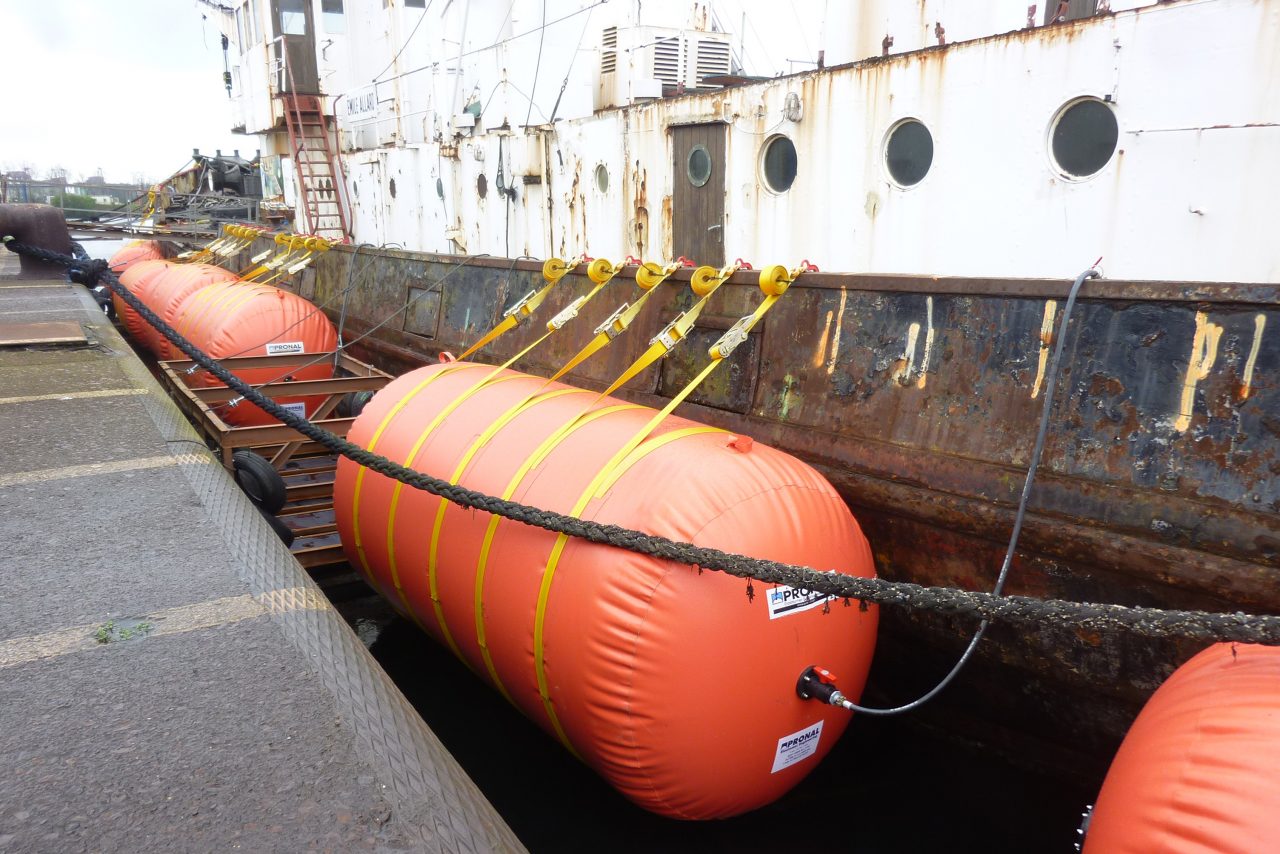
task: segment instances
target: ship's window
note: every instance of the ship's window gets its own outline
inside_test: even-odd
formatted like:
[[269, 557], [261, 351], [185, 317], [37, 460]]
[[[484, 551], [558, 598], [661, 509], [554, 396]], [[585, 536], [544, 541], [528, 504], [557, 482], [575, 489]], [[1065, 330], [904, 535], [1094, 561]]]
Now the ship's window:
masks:
[[1051, 137], [1051, 153], [1056, 166], [1066, 177], [1083, 178], [1098, 173], [1112, 158], [1118, 144], [1118, 126], [1114, 111], [1104, 102], [1090, 97], [1073, 102], [1060, 111], [1053, 126]]
[[478, 175], [476, 187], [478, 198], [483, 199], [487, 197], [488, 184], [486, 175], [482, 173]]
[[790, 189], [796, 177], [798, 162], [797, 154], [794, 144], [788, 137], [779, 135], [765, 142], [762, 151], [762, 170], [765, 184], [774, 193], [783, 193]]
[[891, 178], [900, 187], [909, 187], [918, 184], [927, 174], [931, 167], [934, 151], [932, 136], [927, 127], [917, 119], [907, 119], [900, 122], [891, 129], [886, 140], [885, 153], [885, 164]]
[[241, 53], [245, 52], [248, 46], [245, 35], [243, 15], [243, 8], [237, 8], [235, 12], [235, 16], [237, 36], [237, 45]]
[[609, 175], [607, 167], [603, 163], [596, 166], [595, 173], [595, 183], [600, 193], [607, 194], [609, 185]]
[[279, 17], [282, 34], [289, 35], [307, 35], [306, 27], [305, 0], [278, 0]]
[[343, 0], [321, 0], [324, 28], [327, 33], [334, 34], [345, 33], [345, 22]]
[[405, 0], [405, 4], [406, 8], [425, 8], [426, 0]]
[[687, 177], [691, 184], [696, 187], [704, 186], [709, 180], [712, 174], [713, 166], [711, 157], [706, 147], [701, 144], [695, 144], [689, 153], [687, 161]]
[[246, 12], [245, 17], [245, 29], [248, 46], [256, 45], [261, 39], [261, 8], [259, 0], [250, 0], [250, 2], [245, 8]]

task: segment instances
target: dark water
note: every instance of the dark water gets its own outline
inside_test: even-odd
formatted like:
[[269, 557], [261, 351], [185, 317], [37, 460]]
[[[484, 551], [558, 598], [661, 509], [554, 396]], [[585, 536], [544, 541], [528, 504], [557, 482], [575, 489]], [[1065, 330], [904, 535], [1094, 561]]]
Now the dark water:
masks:
[[612, 852], [771, 852], [810, 849], [869, 852], [1073, 852], [1080, 812], [1094, 794], [1056, 777], [1049, 768], [1037, 773], [1011, 767], [993, 757], [922, 732], [909, 718], [858, 718], [823, 763], [804, 782], [777, 803], [736, 819], [696, 823], [660, 818], [630, 804], [412, 624], [394, 616], [379, 599], [365, 598], [337, 605], [365, 639], [376, 658], [532, 852], [606, 849]]

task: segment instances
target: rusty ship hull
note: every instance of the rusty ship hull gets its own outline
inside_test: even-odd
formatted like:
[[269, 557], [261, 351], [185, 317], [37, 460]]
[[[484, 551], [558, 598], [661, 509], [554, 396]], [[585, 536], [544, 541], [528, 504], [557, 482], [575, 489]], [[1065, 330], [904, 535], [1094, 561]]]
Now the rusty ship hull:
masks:
[[[1069, 326], [1046, 448], [1006, 593], [1153, 607], [1272, 613], [1280, 606], [1280, 503], [1276, 374], [1280, 354], [1262, 338], [1280, 319], [1278, 286], [1099, 280], [1086, 283]], [[989, 591], [999, 569], [1034, 440], [1056, 315], [1071, 282], [806, 273], [732, 357], [732, 364], [694, 392], [680, 413], [785, 449], [815, 465], [838, 487], [868, 534], [883, 578]], [[1043, 624], [1031, 632], [994, 626], [971, 669], [923, 719], [1018, 756], [1034, 744], [1037, 756], [1060, 755], [1063, 772], [1096, 773], [1152, 689], [1203, 644], [1076, 631]], [[393, 373], [464, 349], [500, 319], [504, 308], [542, 282], [536, 262], [342, 247], [323, 256], [295, 285], [341, 324], [355, 354]], [[947, 671], [974, 628], [973, 622], [887, 608], [869, 698], [888, 703], [912, 699]], [[618, 397], [660, 407], [701, 368], [707, 347], [760, 298], [753, 273], [739, 270], [715, 297], [687, 342], [618, 392]], [[566, 378], [582, 388], [602, 388], [631, 362], [670, 317], [693, 300], [679, 284], [656, 295], [631, 331]], [[517, 368], [549, 376], [583, 345], [578, 335], [560, 334], [549, 339]], [[497, 364], [515, 355], [539, 334], [541, 324], [530, 322], [493, 343], [478, 358]], [[625, 273], [611, 285], [618, 300], [598, 300], [584, 308], [577, 328], [591, 329], [635, 289]], [[591, 286], [577, 274], [553, 292], [544, 310], [548, 318]], [[398, 305], [409, 308], [377, 328]], [[904, 349], [902, 328], [917, 328]]]

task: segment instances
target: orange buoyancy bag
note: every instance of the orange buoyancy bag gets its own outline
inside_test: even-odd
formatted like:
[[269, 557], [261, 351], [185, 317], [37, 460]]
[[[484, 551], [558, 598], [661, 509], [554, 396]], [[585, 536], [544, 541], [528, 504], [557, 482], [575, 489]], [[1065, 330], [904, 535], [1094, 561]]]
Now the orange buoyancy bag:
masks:
[[[161, 259], [149, 259], [132, 265], [119, 276], [120, 284], [146, 305], [151, 306], [150, 293], [156, 282], [169, 271], [180, 266], [170, 261]], [[118, 295], [113, 292], [112, 299], [117, 316], [129, 335], [139, 344], [146, 345], [146, 335], [151, 326], [127, 303]]]
[[[235, 274], [219, 266], [201, 263], [177, 265], [162, 275], [151, 287], [145, 300], [148, 306], [170, 326], [174, 325], [179, 307], [188, 296], [212, 284], [238, 281]], [[186, 358], [184, 354], [156, 329], [147, 324], [142, 336], [143, 343], [161, 360]]]
[[1217, 643], [1198, 654], [1172, 674], [1152, 696], [1128, 732], [1108, 772], [1091, 817], [1084, 845], [1084, 854], [1145, 854], [1158, 851], [1173, 854], [1249, 854], [1280, 850], [1280, 648], [1246, 644]]
[[108, 262], [110, 269], [118, 275], [126, 271], [135, 264], [144, 261], [164, 258], [164, 253], [160, 246], [157, 242], [148, 240], [134, 240], [127, 243], [112, 256]]
[[[338, 461], [334, 509], [347, 556], [376, 588], [634, 802], [659, 814], [693, 820], [733, 816], [772, 802], [797, 784], [826, 755], [849, 722], [847, 711], [797, 697], [797, 680], [808, 666], [821, 665], [840, 677], [839, 688], [852, 699], [860, 695], [874, 650], [877, 610], [797, 589], [766, 585], [556, 534], [452, 504], [343, 460]], [[844, 502], [822, 475], [788, 454], [716, 428], [669, 416], [616, 466], [608, 464], [656, 414], [654, 410], [516, 372], [466, 362], [415, 369], [378, 392], [351, 427], [349, 439], [400, 464], [520, 503], [719, 549], [861, 576], [875, 574], [869, 545]]]
[[[330, 353], [337, 347], [337, 331], [321, 309], [299, 296], [269, 285], [233, 281], [212, 284], [190, 294], [172, 310], [174, 328], [214, 360], [259, 356], [294, 356], [298, 358], [268, 367], [233, 369], [236, 376], [251, 384], [325, 379], [333, 376], [333, 358], [318, 359], [318, 354]], [[222, 420], [234, 426], [274, 424], [276, 420], [253, 404], [242, 402], [234, 406], [219, 404], [212, 407]], [[311, 416], [327, 398], [324, 394], [301, 397], [276, 397], [277, 402], [301, 415]], [[217, 386], [222, 384], [205, 371], [192, 375], [192, 386]]]

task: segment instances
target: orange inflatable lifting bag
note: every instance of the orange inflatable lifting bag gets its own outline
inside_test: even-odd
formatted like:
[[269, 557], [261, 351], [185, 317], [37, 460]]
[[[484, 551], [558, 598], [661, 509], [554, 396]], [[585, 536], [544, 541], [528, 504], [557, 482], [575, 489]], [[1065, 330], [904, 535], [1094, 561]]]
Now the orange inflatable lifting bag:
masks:
[[[159, 278], [175, 267], [179, 266], [170, 261], [161, 259], [149, 259], [133, 264], [119, 276], [120, 283], [146, 305], [151, 306], [151, 290]], [[129, 335], [140, 343], [144, 342], [145, 335], [150, 326], [129, 304], [113, 292], [112, 298], [117, 317]]]
[[[186, 295], [180, 302], [166, 310], [165, 316], [178, 332], [215, 360], [254, 356], [297, 355], [296, 369], [287, 364], [233, 371], [241, 379], [252, 384], [332, 378], [333, 364], [331, 357], [310, 365], [320, 353], [333, 352], [338, 340], [334, 326], [320, 309], [301, 297], [269, 285], [228, 281], [208, 285]], [[258, 407], [244, 401], [235, 407], [217, 405], [213, 407], [224, 421], [237, 427], [278, 423]], [[324, 395], [275, 398], [281, 405], [296, 407], [298, 414], [312, 415], [325, 399]], [[191, 377], [192, 386], [220, 386], [211, 375], [200, 371]], [[176, 347], [169, 351], [177, 357]]]
[[[340, 459], [335, 484], [335, 511], [346, 554], [375, 587], [631, 800], [659, 814], [692, 820], [731, 816], [768, 804], [796, 785], [825, 756], [851, 719], [847, 711], [798, 698], [795, 685], [804, 668], [820, 664], [837, 674], [841, 691], [857, 699], [872, 658], [877, 618], [875, 608], [699, 569], [555, 534], [451, 504]], [[608, 462], [655, 414], [653, 410], [527, 375], [475, 363], [425, 366], [395, 380], [375, 396], [350, 429], [349, 439], [398, 462], [491, 495], [710, 547], [861, 576], [875, 572], [868, 543], [839, 495], [815, 470], [787, 454], [718, 429], [669, 416], [621, 464], [603, 474]]]
[[1222, 643], [1211, 646], [1183, 665], [1155, 692], [1133, 724], [1109, 770], [1091, 818], [1084, 846], [1084, 854], [1257, 854], [1280, 851], [1280, 648]]
[[161, 259], [165, 256], [158, 243], [147, 240], [135, 240], [127, 243], [110, 258], [108, 262], [110, 269], [118, 275], [126, 271], [133, 265], [142, 261]]

